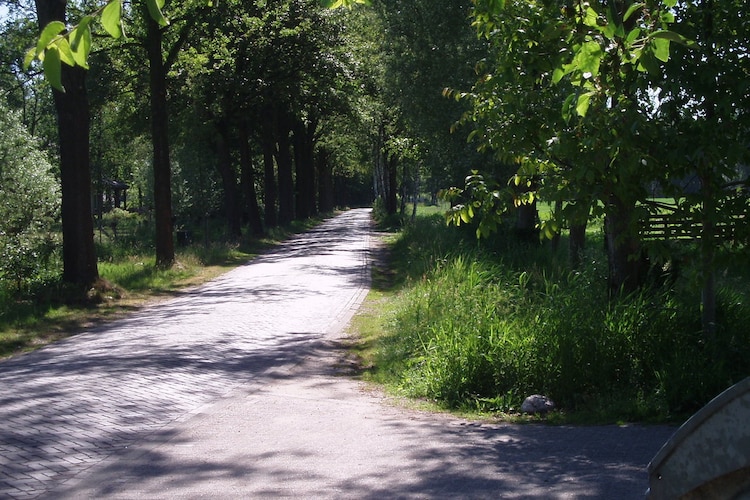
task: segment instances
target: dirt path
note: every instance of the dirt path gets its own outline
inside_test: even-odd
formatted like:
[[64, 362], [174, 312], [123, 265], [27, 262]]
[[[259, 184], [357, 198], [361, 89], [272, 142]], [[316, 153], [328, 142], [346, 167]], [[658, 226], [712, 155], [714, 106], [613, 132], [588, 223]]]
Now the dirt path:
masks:
[[378, 393], [337, 373], [342, 328], [365, 296], [368, 281], [369, 211], [353, 210], [180, 298], [144, 310], [130, 318], [0, 364], [0, 498], [470, 498], [641, 498], [646, 487], [645, 465], [674, 429], [666, 427], [558, 427], [477, 424], [446, 416], [415, 412], [387, 404]]

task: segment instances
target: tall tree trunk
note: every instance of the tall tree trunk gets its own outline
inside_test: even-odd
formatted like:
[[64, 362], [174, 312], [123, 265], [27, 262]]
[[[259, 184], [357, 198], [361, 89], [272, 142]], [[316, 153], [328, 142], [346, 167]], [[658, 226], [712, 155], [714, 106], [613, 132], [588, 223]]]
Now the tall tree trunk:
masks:
[[294, 141], [296, 176], [297, 208], [297, 216], [300, 218], [307, 218], [317, 213], [316, 199], [316, 184], [314, 158], [315, 132], [317, 127], [317, 120], [311, 120], [306, 123], [300, 122], [295, 126], [294, 137]]
[[530, 203], [524, 203], [519, 205], [517, 209], [516, 232], [521, 239], [528, 242], [539, 242], [539, 231], [537, 227], [538, 218], [537, 201], [535, 200]]
[[264, 218], [267, 229], [278, 225], [277, 210], [277, 202], [278, 194], [275, 169], [274, 161], [276, 148], [273, 131], [273, 120], [270, 113], [266, 113], [266, 117], [265, 122], [262, 127], [262, 139], [261, 139], [264, 163]]
[[642, 256], [640, 241], [631, 229], [631, 221], [634, 215], [634, 205], [625, 201], [611, 193], [606, 209], [605, 228], [605, 237], [608, 256], [609, 278], [609, 287], [610, 297], [615, 297], [621, 292], [628, 294], [635, 291], [642, 285], [645, 274], [645, 266]]
[[[61, 77], [65, 92], [53, 91], [55, 106], [57, 112], [60, 147], [60, 159], [62, 202], [63, 260], [63, 280], [85, 288], [93, 284], [99, 278], [94, 242], [94, 231], [91, 201], [91, 181], [89, 147], [90, 120], [88, 99], [85, 83], [86, 71], [79, 67], [73, 68], [63, 64]], [[40, 30], [50, 22], [56, 20], [66, 22], [65, 10], [68, 3], [64, 0], [36, 0], [36, 8]]]
[[277, 131], [276, 136], [277, 144], [276, 159], [278, 170], [279, 210], [279, 223], [282, 225], [288, 225], [293, 221], [295, 216], [294, 207], [294, 191], [293, 166], [290, 137], [290, 127], [286, 117], [280, 117], [277, 121]]
[[257, 195], [255, 188], [255, 175], [249, 143], [249, 133], [247, 123], [245, 119], [241, 119], [239, 126], [239, 145], [241, 177], [241, 184], [245, 209], [246, 210], [250, 228], [253, 235], [260, 235], [264, 233], [263, 229]]
[[175, 259], [173, 235], [173, 225], [171, 185], [171, 172], [168, 129], [167, 93], [166, 82], [166, 71], [162, 51], [162, 33], [160, 27], [146, 11], [147, 26], [146, 47], [149, 64], [150, 99], [151, 107], [151, 125], [153, 156], [155, 217], [156, 233], [155, 239], [157, 266], [165, 268], [171, 267]]
[[318, 179], [318, 193], [319, 208], [321, 212], [326, 213], [333, 211], [334, 207], [334, 191], [332, 167], [330, 163], [330, 152], [324, 149], [319, 149], [316, 161], [317, 165]]
[[400, 214], [403, 218], [405, 215], [406, 205], [408, 193], [407, 192], [408, 187], [407, 183], [408, 175], [408, 162], [404, 161], [402, 164], [402, 180], [400, 192], [401, 196], [399, 211]]
[[578, 269], [581, 265], [585, 248], [587, 223], [585, 222], [571, 224], [569, 238], [569, 254], [570, 264], [573, 269]]
[[241, 214], [236, 172], [232, 164], [230, 145], [229, 127], [226, 119], [220, 119], [216, 124], [218, 134], [217, 138], [218, 156], [217, 166], [222, 180], [229, 238], [233, 240], [238, 240], [242, 237], [241, 228]]
[[398, 208], [397, 192], [398, 188], [397, 177], [397, 173], [398, 159], [396, 155], [390, 155], [387, 159], [385, 163], [386, 168], [387, 188], [385, 203], [386, 209], [388, 215], [396, 215]]

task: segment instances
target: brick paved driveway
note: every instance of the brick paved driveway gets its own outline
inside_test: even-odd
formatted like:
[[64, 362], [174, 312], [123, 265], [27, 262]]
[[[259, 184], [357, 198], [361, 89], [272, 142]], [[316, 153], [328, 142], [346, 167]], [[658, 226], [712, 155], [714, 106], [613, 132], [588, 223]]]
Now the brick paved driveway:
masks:
[[270, 369], [297, 362], [306, 344], [320, 338], [350, 313], [367, 288], [368, 211], [351, 211], [259, 258], [179, 298], [145, 309], [130, 318], [68, 339], [35, 352], [0, 363], [0, 498], [34, 498], [57, 484], [79, 474], [109, 455], [118, 454], [135, 442], [229, 392], [235, 386], [248, 383]]

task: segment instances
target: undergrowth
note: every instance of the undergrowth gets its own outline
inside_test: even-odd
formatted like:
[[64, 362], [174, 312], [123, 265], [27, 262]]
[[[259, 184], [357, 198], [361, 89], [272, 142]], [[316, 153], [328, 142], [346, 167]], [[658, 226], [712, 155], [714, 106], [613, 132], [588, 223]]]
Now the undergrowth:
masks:
[[402, 280], [393, 311], [384, 322], [385, 333], [378, 341], [374, 366], [405, 395], [432, 400], [448, 408], [486, 412], [516, 413], [524, 397], [537, 392], [551, 397], [568, 419], [602, 422], [623, 421], [667, 421], [684, 418], [722, 390], [750, 373], [750, 334], [742, 323], [750, 311], [743, 288], [725, 279], [719, 295], [721, 322], [713, 338], [704, 338], [700, 328], [699, 291], [685, 278], [666, 285], [653, 285], [637, 294], [607, 301], [605, 256], [593, 242], [582, 267], [574, 272], [568, 268], [564, 251], [547, 244], [517, 244], [509, 231], [482, 245], [453, 228], [445, 228], [440, 217], [421, 217], [404, 229], [391, 249], [392, 263]]

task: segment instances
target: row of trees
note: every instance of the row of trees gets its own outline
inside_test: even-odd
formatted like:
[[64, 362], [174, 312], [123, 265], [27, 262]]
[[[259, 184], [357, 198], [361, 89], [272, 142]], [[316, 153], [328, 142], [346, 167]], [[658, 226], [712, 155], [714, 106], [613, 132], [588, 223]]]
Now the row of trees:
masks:
[[[245, 228], [253, 234], [342, 205], [371, 202], [364, 150], [369, 152], [366, 128], [353, 105], [357, 98], [356, 64], [345, 44], [345, 12], [328, 10], [309, 0], [226, 2], [218, 9], [196, 2], [147, 2], [132, 4], [112, 2], [92, 16], [65, 2], [40, 0], [33, 6], [7, 1], [10, 14], [4, 24], [3, 56], [10, 70], [2, 75], [5, 100], [21, 112], [24, 123], [58, 157], [62, 199], [64, 281], [87, 287], [98, 279], [92, 213], [92, 180], [117, 179], [127, 181], [138, 194], [138, 207], [154, 215], [156, 264], [169, 267], [174, 260], [173, 224], [223, 214], [229, 238], [240, 238]], [[37, 45], [31, 54], [41, 61], [27, 70], [22, 63], [27, 47]], [[53, 92], [41, 78], [42, 65]]]
[[[37, 74], [22, 71], [22, 52], [50, 20], [70, 18], [73, 23], [89, 19], [68, 5], [41, 0], [35, 5], [39, 24], [16, 2], [1, 48], [11, 70], [3, 76], [10, 105], [22, 111], [24, 123], [49, 146], [59, 144], [67, 280], [88, 284], [96, 277], [90, 225], [90, 178], [118, 178], [140, 187], [141, 206], [154, 208], [157, 262], [168, 266], [174, 258], [173, 225], [221, 211], [232, 239], [342, 204], [371, 199], [371, 185], [389, 214], [404, 211], [407, 198], [455, 184], [471, 169], [495, 173], [499, 188], [485, 175], [471, 175], [464, 188], [451, 191], [475, 198], [454, 208], [455, 222], [479, 217], [479, 233], [490, 233], [507, 207], [518, 204], [526, 229], [535, 229], [535, 199], [554, 203], [553, 217], [540, 225], [544, 234], [570, 228], [574, 257], [580, 254], [587, 221], [605, 214], [612, 294], [639, 288], [645, 275], [639, 229], [649, 205], [649, 186], [675, 197], [674, 218], [694, 220], [702, 229], [703, 280], [710, 299], [716, 247], [715, 228], [746, 210], [736, 166], [747, 162], [748, 98], [747, 18], [739, 0], [550, 2], [543, 0], [507, 1], [372, 1], [368, 8], [327, 10], [311, 0], [224, 2], [219, 6], [176, 0], [166, 5], [150, 0], [124, 7], [103, 19], [107, 33], [120, 34], [120, 20], [128, 39], [97, 39], [86, 69], [61, 64], [60, 83], [66, 92], [54, 91], [61, 136], [49, 132], [48, 94]], [[696, 178], [700, 189], [687, 193], [681, 180]], [[83, 23], [95, 35], [104, 29], [94, 20]], [[92, 147], [85, 147], [91, 117]], [[713, 320], [708, 299], [706, 325]]]
[[[5, 24], [4, 58], [10, 62], [5, 95], [11, 106], [21, 109], [25, 123], [59, 159], [63, 204], [64, 280], [86, 286], [97, 279], [90, 201], [106, 178], [131, 184], [131, 205], [154, 214], [156, 263], [167, 267], [174, 261], [173, 227], [222, 213], [229, 238], [239, 238], [244, 230], [256, 235], [268, 228], [342, 205], [371, 201], [373, 195], [381, 197], [389, 214], [404, 211], [406, 199], [454, 183], [467, 169], [487, 161], [449, 127], [467, 107], [441, 95], [445, 85], [470, 85], [484, 46], [469, 25], [470, 2], [372, 2], [367, 8], [328, 10], [312, 0], [225, 2], [217, 8], [202, 2], [144, 0], [134, 5], [111, 1], [97, 11], [64, 3], [40, 0], [35, 5], [6, 1], [12, 12]], [[37, 61], [24, 70], [23, 56], [29, 46], [36, 47], [26, 56]], [[51, 106], [56, 106], [57, 128], [52, 119]], [[42, 68], [54, 90], [41, 78]]]

